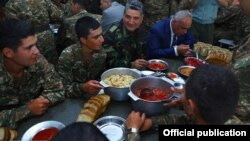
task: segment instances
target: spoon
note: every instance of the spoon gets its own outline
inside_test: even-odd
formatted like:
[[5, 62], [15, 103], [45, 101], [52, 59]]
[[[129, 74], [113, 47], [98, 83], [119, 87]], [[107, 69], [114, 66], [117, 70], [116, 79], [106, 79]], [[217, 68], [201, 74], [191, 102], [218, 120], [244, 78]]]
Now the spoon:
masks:
[[140, 97], [142, 97], [153, 96], [154, 95], [153, 91], [149, 88], [143, 88], [140, 92]]

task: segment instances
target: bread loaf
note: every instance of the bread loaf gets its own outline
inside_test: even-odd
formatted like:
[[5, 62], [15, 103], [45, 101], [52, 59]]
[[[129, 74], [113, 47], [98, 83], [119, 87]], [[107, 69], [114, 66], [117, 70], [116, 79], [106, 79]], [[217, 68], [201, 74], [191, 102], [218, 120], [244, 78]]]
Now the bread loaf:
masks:
[[199, 54], [207, 58], [205, 60], [210, 64], [226, 65], [230, 63], [232, 59], [232, 52], [231, 52], [227, 49], [216, 46], [212, 46], [211, 44], [207, 44], [202, 42], [197, 42], [194, 46], [194, 50]]
[[17, 139], [17, 135], [18, 135], [16, 131], [14, 130], [9, 129], [5, 127], [0, 127], [0, 141], [12, 141]]
[[101, 94], [90, 98], [84, 105], [82, 110], [81, 110], [80, 114], [77, 119], [77, 121], [83, 121], [91, 123], [105, 111], [110, 101], [110, 97], [109, 96], [104, 94]]

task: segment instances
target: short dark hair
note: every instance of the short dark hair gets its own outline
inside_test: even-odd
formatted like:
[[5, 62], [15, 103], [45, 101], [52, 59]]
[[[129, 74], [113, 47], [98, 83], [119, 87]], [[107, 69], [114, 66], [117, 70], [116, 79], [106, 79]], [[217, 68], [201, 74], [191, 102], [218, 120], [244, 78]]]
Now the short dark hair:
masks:
[[127, 9], [131, 9], [139, 11], [141, 14], [144, 14], [144, 7], [141, 1], [137, 0], [130, 0], [126, 3], [125, 7], [125, 11], [124, 11], [125, 13]]
[[239, 81], [235, 74], [231, 71], [227, 69], [220, 66], [212, 65], [202, 65], [194, 70], [188, 79], [185, 87], [186, 91], [186, 98], [191, 99], [195, 102], [198, 109], [199, 114], [203, 120], [209, 124], [222, 124], [231, 117], [234, 113], [238, 102], [239, 96]]
[[89, 35], [90, 31], [91, 30], [95, 30], [100, 27], [100, 23], [95, 19], [91, 17], [87, 16], [86, 16], [84, 17], [83, 17], [77, 20], [75, 27], [75, 30], [78, 37], [80, 40], [80, 37], [85, 37], [85, 38]]
[[17, 50], [18, 46], [22, 43], [22, 39], [29, 37], [27, 36], [31, 36], [35, 35], [35, 31], [31, 23], [24, 21], [16, 19], [7, 19], [5, 20], [0, 22], [0, 49], [1, 51], [6, 47], [13, 49], [14, 51]]
[[53, 141], [108, 141], [107, 137], [95, 126], [93, 124], [85, 122], [76, 122], [67, 126], [61, 130], [59, 132], [52, 140]]

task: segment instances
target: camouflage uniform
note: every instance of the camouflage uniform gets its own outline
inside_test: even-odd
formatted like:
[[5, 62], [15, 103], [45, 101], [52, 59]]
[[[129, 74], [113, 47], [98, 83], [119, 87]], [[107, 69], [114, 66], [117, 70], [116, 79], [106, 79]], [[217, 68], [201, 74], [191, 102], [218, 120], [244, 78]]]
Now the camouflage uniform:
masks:
[[119, 21], [121, 22], [112, 25], [105, 34], [104, 37], [105, 41], [104, 46], [104, 48], [107, 53], [107, 66], [108, 68], [119, 67], [131, 67], [131, 62], [137, 60], [135, 59], [145, 58], [145, 40], [146, 36], [144, 31], [140, 28], [137, 29], [133, 32], [131, 32], [127, 31], [123, 25], [123, 20]]
[[171, 16], [171, 15], [175, 14], [178, 10], [183, 9], [187, 9], [189, 5], [188, 4], [188, 0], [157, 0], [157, 2], [154, 0], [145, 0], [143, 1], [144, 5], [145, 12], [144, 21], [145, 27], [148, 29], [150, 29], [151, 26], [161, 20]]
[[21, 82], [16, 82], [12, 76], [6, 70], [3, 64], [3, 58], [1, 53], [0, 62], [0, 110], [1, 108], [0, 117], [0, 126], [7, 126], [12, 128], [16, 128], [17, 122], [18, 122], [27, 117], [31, 116], [31, 113], [28, 107], [27, 103], [31, 100], [41, 95], [48, 99], [52, 105], [60, 101], [64, 100], [64, 90], [63, 85], [58, 74], [54, 69], [53, 65], [49, 64], [48, 63], [45, 58], [41, 55], [38, 56], [36, 64], [26, 68], [24, 71], [24, 77]]
[[246, 123], [250, 124], [250, 78], [249, 80], [250, 76], [250, 33], [245, 39], [245, 43], [241, 45], [235, 54], [233, 65], [233, 69], [238, 76], [240, 81], [240, 86], [241, 90], [240, 97], [238, 105], [236, 112], [236, 116], [241, 119], [244, 123]]
[[215, 22], [215, 30], [214, 35], [215, 41], [223, 38], [226, 39], [234, 40], [237, 45], [241, 40], [243, 38], [250, 33], [250, 20], [245, 14], [241, 12], [240, 8], [232, 6], [221, 10], [219, 10], [217, 18]]
[[[9, 0], [6, 5], [6, 12], [20, 19], [29, 21], [34, 25], [37, 30], [37, 32], [36, 37], [37, 35], [38, 39], [37, 45], [40, 51], [50, 63], [56, 64], [57, 62], [58, 56], [54, 40], [54, 35], [50, 29], [49, 28], [49, 23], [59, 21], [63, 18], [64, 14], [51, 0]], [[41, 30], [41, 26], [44, 29], [41, 31], [38, 31], [39, 26]]]
[[66, 96], [69, 97], [82, 97], [84, 92], [81, 89], [81, 85], [89, 80], [93, 80], [98, 78], [100, 76], [100, 72], [105, 69], [105, 67], [106, 53], [102, 50], [99, 52], [97, 52], [92, 55], [92, 59], [88, 62], [84, 62], [83, 59], [84, 58], [81, 45], [77, 43], [66, 48], [60, 55], [57, 67], [58, 72], [60, 75], [64, 84], [66, 91]]
[[66, 47], [70, 45], [75, 44], [79, 40], [75, 32], [75, 25], [77, 21], [77, 20], [85, 16], [89, 16], [94, 18], [99, 21], [101, 21], [93, 14], [89, 13], [85, 10], [82, 10], [82, 11], [76, 14], [71, 17], [66, 18], [60, 28], [58, 34], [58, 44]]

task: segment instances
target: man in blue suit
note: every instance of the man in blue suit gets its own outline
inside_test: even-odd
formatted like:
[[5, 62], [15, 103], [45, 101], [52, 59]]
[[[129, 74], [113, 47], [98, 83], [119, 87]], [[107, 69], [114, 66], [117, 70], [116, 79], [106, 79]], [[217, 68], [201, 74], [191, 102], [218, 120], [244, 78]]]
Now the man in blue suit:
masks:
[[147, 56], [149, 59], [154, 58], [162, 58], [180, 56], [184, 56], [188, 53], [190, 48], [192, 47], [195, 42], [195, 41], [190, 30], [188, 29], [191, 27], [192, 23], [192, 16], [190, 12], [186, 10], [181, 10], [176, 13], [173, 17], [174, 18], [169, 18], [161, 21], [155, 24], [151, 29], [148, 36], [147, 43], [148, 48], [147, 49]]

